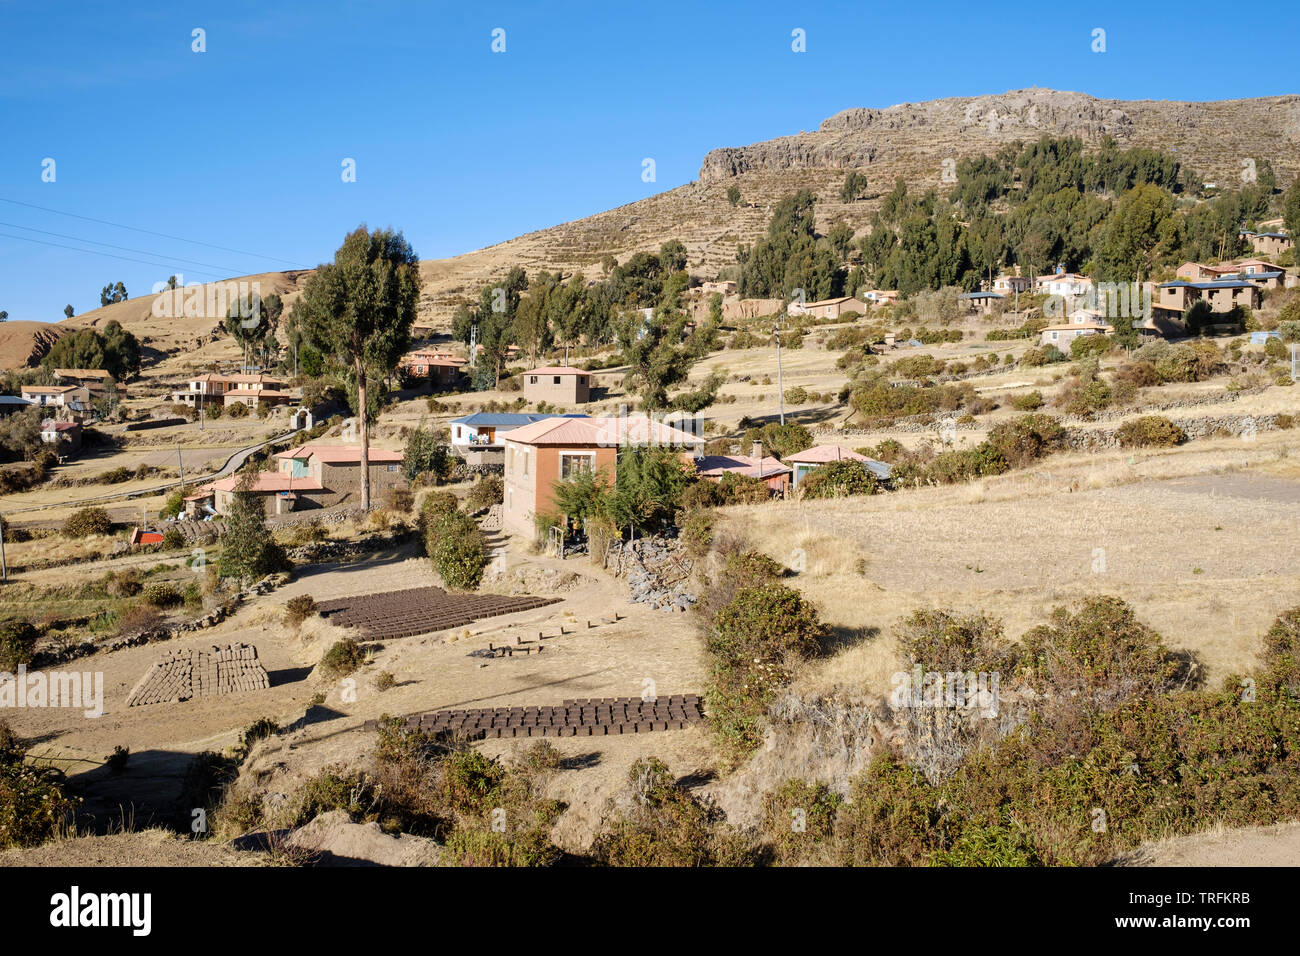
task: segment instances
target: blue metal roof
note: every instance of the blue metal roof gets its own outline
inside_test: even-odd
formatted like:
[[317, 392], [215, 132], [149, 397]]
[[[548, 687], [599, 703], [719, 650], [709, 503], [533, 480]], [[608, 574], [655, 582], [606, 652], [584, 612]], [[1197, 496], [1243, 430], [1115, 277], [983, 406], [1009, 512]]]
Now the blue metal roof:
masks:
[[959, 295], [960, 299], [994, 298], [1000, 299], [1005, 298], [1002, 294], [990, 292], [972, 292]]
[[480, 412], [452, 420], [453, 424], [463, 424], [469, 426], [510, 427], [518, 427], [542, 420], [556, 417], [577, 418], [586, 418], [590, 416], [580, 413], [568, 413], [563, 415], [547, 413], [493, 413]]
[[1192, 283], [1182, 280], [1162, 284], [1157, 287], [1162, 288], [1169, 288], [1184, 287], [1204, 290], [1251, 287], [1254, 283], [1243, 280], [1231, 280], [1209, 281]]
[[0, 395], [0, 404], [19, 405], [32, 405], [36, 404], [30, 400], [22, 398], [18, 396], [4, 395]]

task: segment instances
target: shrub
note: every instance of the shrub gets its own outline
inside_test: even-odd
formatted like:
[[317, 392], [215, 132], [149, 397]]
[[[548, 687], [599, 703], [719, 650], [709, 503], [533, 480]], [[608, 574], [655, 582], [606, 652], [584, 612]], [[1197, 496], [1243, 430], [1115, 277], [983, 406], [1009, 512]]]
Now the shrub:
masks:
[[693, 512], [723, 504], [725, 499], [724, 492], [719, 483], [702, 479], [689, 483], [682, 493], [681, 507], [688, 512]]
[[685, 867], [746, 865], [758, 862], [758, 847], [741, 833], [727, 826], [718, 810], [675, 784], [667, 767], [658, 758], [636, 759], [629, 773], [629, 808], [616, 811], [593, 843], [591, 854], [601, 865], [627, 867]]
[[717, 486], [719, 490], [724, 504], [754, 504], [768, 501], [772, 496], [772, 491], [765, 482], [756, 477], [727, 472], [722, 477]]
[[170, 527], [164, 531], [162, 536], [161, 547], [165, 550], [171, 551], [178, 550], [184, 547], [186, 543], [184, 536], [178, 528]]
[[853, 459], [842, 459], [823, 464], [805, 477], [800, 484], [804, 497], [813, 499], [857, 495], [874, 495], [878, 489], [875, 475], [867, 469], [863, 463]]
[[785, 391], [784, 396], [785, 401], [792, 405], [798, 405], [805, 404], [809, 398], [807, 390], [800, 386], [795, 386]]
[[249, 408], [244, 402], [233, 402], [229, 408], [229, 416], [234, 419], [241, 419], [249, 414]]
[[358, 642], [350, 638], [345, 638], [338, 641], [327, 650], [318, 665], [321, 675], [330, 680], [335, 680], [350, 675], [364, 664], [366, 657], [365, 651]]
[[986, 443], [1007, 466], [1013, 468], [1023, 467], [1051, 452], [1063, 442], [1065, 433], [1059, 422], [1050, 416], [1038, 414], [1030, 414], [1013, 421], [998, 424], [989, 433]]
[[1147, 446], [1166, 447], [1177, 446], [1187, 440], [1187, 435], [1181, 428], [1166, 418], [1152, 415], [1130, 420], [1122, 424], [1115, 434], [1121, 447], [1140, 447]]
[[88, 507], [76, 511], [65, 521], [62, 531], [65, 536], [71, 538], [81, 538], [93, 535], [102, 535], [107, 534], [111, 531], [112, 523], [108, 514], [104, 509], [96, 507]]
[[713, 542], [714, 515], [709, 511], [701, 509], [688, 510], [680, 523], [680, 537], [688, 554], [698, 559], [708, 552]]
[[1012, 401], [1012, 407], [1019, 411], [1031, 412], [1043, 407], [1044, 401], [1042, 393], [1036, 390], [1025, 394], [1016, 396]]
[[0, 849], [36, 846], [53, 837], [71, 818], [78, 804], [77, 798], [67, 797], [64, 774], [55, 768], [26, 762], [24, 749], [6, 725], [0, 724], [0, 739], [4, 743], [0, 750]]
[[303, 621], [317, 613], [317, 605], [312, 595], [299, 595], [291, 598], [286, 602], [285, 613], [285, 622], [288, 627], [299, 627]]
[[461, 590], [472, 590], [478, 587], [489, 560], [486, 539], [475, 521], [463, 512], [453, 511], [439, 516], [427, 526], [425, 538], [426, 552], [432, 560], [434, 568], [448, 587]]
[[395, 488], [389, 495], [387, 507], [394, 512], [402, 514], [409, 514], [413, 507], [414, 501], [413, 493], [409, 490], [404, 488]]
[[1137, 388], [1154, 386], [1160, 384], [1160, 376], [1153, 364], [1147, 361], [1137, 361], [1124, 364], [1114, 373], [1116, 382], [1129, 382]]
[[1026, 350], [1021, 357], [1021, 363], [1029, 367], [1038, 367], [1048, 364], [1065, 361], [1066, 357], [1059, 349], [1050, 345], [1045, 347], [1032, 347]]
[[1015, 650], [1005, 638], [1001, 622], [986, 615], [957, 616], [948, 611], [921, 609], [900, 622], [895, 631], [902, 660], [908, 668], [920, 664], [925, 670], [945, 673], [958, 671], [995, 672], [1008, 667], [1015, 659]]
[[181, 596], [173, 584], [166, 582], [157, 582], [144, 587], [142, 594], [142, 600], [148, 605], [159, 608], [172, 607], [182, 602]]
[[109, 596], [117, 598], [136, 596], [143, 589], [137, 573], [134, 569], [125, 569], [118, 572], [108, 572], [105, 576], [104, 582], [105, 589]]
[[272, 573], [289, 569], [291, 565], [282, 547], [274, 541], [266, 527], [263, 502], [256, 496], [236, 489], [228, 514], [223, 518], [224, 528], [219, 566], [219, 576], [240, 579], [258, 579]]
[[829, 789], [824, 783], [810, 783], [792, 778], [763, 796], [760, 830], [766, 841], [773, 849], [776, 863], [782, 865], [822, 862], [818, 855], [831, 844], [836, 815], [843, 803], [843, 798]]
[[382, 692], [397, 686], [397, 682], [393, 674], [388, 671], [382, 671], [374, 677], [373, 686], [377, 691]]
[[1078, 360], [1092, 356], [1100, 356], [1110, 351], [1114, 344], [1107, 335], [1101, 334], [1075, 336], [1070, 345], [1071, 359]]
[[24, 621], [10, 621], [0, 624], [0, 669], [12, 673], [21, 665], [25, 665], [31, 661], [36, 643], [39, 637], [39, 632], [31, 623]]
[[118, 637], [127, 636], [135, 636], [154, 629], [160, 625], [163, 615], [157, 607], [141, 603], [132, 606], [124, 610], [117, 619], [116, 633]]
[[501, 476], [490, 474], [482, 477], [470, 490], [465, 499], [465, 507], [467, 511], [474, 512], [487, 508], [494, 504], [501, 504], [504, 500], [504, 483]]

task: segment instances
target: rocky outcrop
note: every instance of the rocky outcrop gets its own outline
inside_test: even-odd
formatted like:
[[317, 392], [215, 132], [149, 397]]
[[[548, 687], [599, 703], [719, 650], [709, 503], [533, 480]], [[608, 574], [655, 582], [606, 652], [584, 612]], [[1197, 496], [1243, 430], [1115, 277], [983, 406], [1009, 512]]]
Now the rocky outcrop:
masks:
[[629, 603], [644, 603], [655, 609], [667, 612], [684, 612], [696, 602], [696, 596], [689, 586], [693, 563], [675, 538], [654, 537], [633, 540], [611, 549], [606, 559], [608, 569], [621, 576], [626, 576], [629, 589]]

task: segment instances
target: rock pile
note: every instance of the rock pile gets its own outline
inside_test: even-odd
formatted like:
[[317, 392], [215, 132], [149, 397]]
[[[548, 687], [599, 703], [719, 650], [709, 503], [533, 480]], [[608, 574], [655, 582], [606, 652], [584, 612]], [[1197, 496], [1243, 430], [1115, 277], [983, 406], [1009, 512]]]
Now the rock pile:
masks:
[[690, 591], [690, 578], [694, 565], [675, 538], [656, 537], [633, 540], [612, 549], [608, 557], [608, 565], [617, 575], [626, 575], [629, 588], [629, 603], [644, 603], [653, 608], [667, 612], [684, 612], [696, 602], [696, 595]]
[[269, 688], [269, 678], [259, 660], [254, 645], [232, 644], [224, 648], [213, 646], [210, 651], [174, 649], [155, 662], [128, 695], [127, 706], [136, 706], [156, 703], [185, 701], [193, 697]]

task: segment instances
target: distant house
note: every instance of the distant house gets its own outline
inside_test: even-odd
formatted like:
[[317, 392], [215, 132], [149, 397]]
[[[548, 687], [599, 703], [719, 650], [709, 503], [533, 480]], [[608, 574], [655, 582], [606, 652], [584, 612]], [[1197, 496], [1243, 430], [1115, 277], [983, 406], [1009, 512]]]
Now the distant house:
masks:
[[56, 454], [63, 456], [78, 453], [82, 446], [83, 429], [79, 422], [65, 421], [60, 421], [53, 419], [45, 419], [41, 425], [41, 438], [44, 443], [55, 445]]
[[1066, 300], [1067, 304], [1072, 304], [1074, 300], [1087, 296], [1093, 290], [1093, 283], [1091, 279], [1080, 274], [1074, 273], [1059, 272], [1054, 274], [1036, 277], [1035, 286], [1037, 292], [1060, 297]]
[[735, 295], [737, 291], [737, 283], [730, 280], [717, 280], [719, 281], [707, 282], [702, 283], [701, 290], [704, 295], [721, 294], [727, 296]]
[[0, 395], [0, 417], [4, 417], [19, 411], [24, 411], [36, 405], [37, 404], [30, 399], [18, 396], [6, 395]]
[[[360, 446], [309, 443], [276, 453], [277, 471], [257, 473], [247, 491], [263, 498], [267, 513], [277, 514], [310, 508], [331, 507], [357, 498], [360, 490]], [[401, 470], [402, 453], [372, 446], [369, 450], [369, 474], [372, 497], [379, 498], [395, 488], [406, 486]], [[206, 489], [214, 492], [216, 512], [226, 514], [243, 476], [235, 475], [212, 482]]]
[[260, 373], [221, 374], [217, 373], [205, 373], [189, 380], [186, 390], [172, 392], [173, 403], [197, 407], [215, 402], [227, 407], [238, 402], [256, 408], [259, 404], [284, 405], [294, 400], [293, 393], [283, 390], [283, 383], [280, 379]]
[[962, 294], [957, 298], [966, 305], [968, 312], [974, 314], [978, 313], [988, 315], [992, 313], [995, 305], [1005, 300], [1005, 295], [995, 292], [973, 292]]
[[[451, 435], [451, 445], [454, 453], [463, 458], [470, 464], [504, 464], [504, 437], [517, 428], [552, 417], [562, 417], [557, 414], [539, 413], [491, 413], [479, 412], [450, 421]], [[570, 413], [567, 417], [587, 417], [583, 415]]]
[[811, 317], [829, 319], [839, 319], [843, 314], [851, 311], [861, 315], [868, 311], [868, 305], [854, 296], [839, 298], [808, 303], [790, 302], [787, 311], [789, 315], [798, 316], [806, 315]]
[[849, 460], [860, 462], [867, 470], [881, 480], [889, 480], [892, 468], [886, 463], [869, 458], [851, 450], [834, 445], [820, 445], [786, 456], [786, 460], [792, 467], [793, 484], [797, 486], [811, 472], [824, 465], [834, 461]]
[[91, 393], [92, 398], [100, 398], [107, 394], [110, 389], [115, 389], [121, 397], [125, 396], [125, 387], [117, 383], [114, 378], [108, 371], [101, 369], [63, 369], [55, 368], [52, 373], [56, 385], [77, 385], [86, 387]]
[[688, 455], [704, 443], [702, 439], [675, 427], [640, 416], [624, 418], [585, 418], [559, 417], [549, 418], [517, 428], [505, 435], [505, 497], [503, 509], [503, 525], [508, 532], [529, 537], [535, 536], [537, 518], [554, 512], [554, 483], [581, 473], [604, 471], [613, 477], [620, 449], [653, 446], [683, 449]]
[[890, 304], [894, 304], [898, 301], [900, 294], [897, 290], [871, 290], [860, 296], [864, 301], [874, 306]]
[[1249, 231], [1244, 231], [1240, 234], [1250, 241], [1254, 252], [1261, 256], [1275, 257], [1295, 246], [1289, 234], [1281, 232], [1269, 232], [1257, 233]]
[[399, 361], [399, 367], [414, 377], [427, 379], [432, 388], [446, 388], [452, 386], [464, 372], [467, 360], [459, 358], [447, 351], [428, 349], [418, 349], [407, 353]]
[[728, 474], [757, 479], [764, 482], [772, 492], [783, 493], [791, 483], [792, 470], [775, 457], [763, 455], [761, 443], [755, 442], [750, 455], [705, 455], [694, 460], [697, 474], [701, 479], [718, 483]]
[[590, 399], [590, 373], [585, 370], [567, 366], [539, 367], [522, 373], [523, 393], [526, 401], [566, 405], [587, 403]]
[[1024, 293], [1031, 289], [1033, 284], [1029, 277], [1015, 275], [1003, 274], [996, 277], [992, 284], [992, 291], [1007, 294]]
[[1063, 351], [1068, 353], [1071, 343], [1076, 339], [1084, 336], [1109, 334], [1113, 331], [1112, 327], [1099, 321], [1073, 321], [1069, 323], [1045, 326], [1040, 332], [1040, 345], [1045, 347], [1051, 345]]
[[1254, 309], [1259, 307], [1262, 298], [1259, 287], [1251, 281], [1243, 279], [1218, 279], [1213, 281], [1191, 282], [1182, 280], [1157, 284], [1158, 296], [1153, 308], [1167, 312], [1182, 313], [1197, 301], [1206, 301], [1214, 312], [1227, 313], [1236, 305]]
[[45, 386], [26, 385], [21, 387], [21, 397], [40, 407], [88, 407], [92, 396], [88, 388], [79, 385]]

